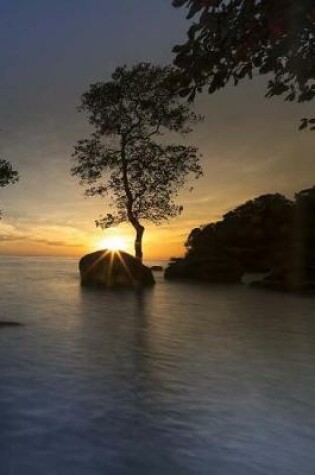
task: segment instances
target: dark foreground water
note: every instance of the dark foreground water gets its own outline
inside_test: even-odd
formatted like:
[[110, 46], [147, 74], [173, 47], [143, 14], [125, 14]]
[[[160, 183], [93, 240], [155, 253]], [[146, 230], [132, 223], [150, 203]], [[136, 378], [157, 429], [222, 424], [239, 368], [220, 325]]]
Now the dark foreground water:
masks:
[[315, 299], [278, 294], [238, 287], [212, 287], [163, 282], [161, 276], [154, 290], [139, 294], [127, 292], [102, 293], [80, 289], [75, 261], [0, 258], [1, 319], [22, 322], [25, 327], [0, 328], [0, 475], [82, 475], [142, 474], [271, 475], [315, 475]]

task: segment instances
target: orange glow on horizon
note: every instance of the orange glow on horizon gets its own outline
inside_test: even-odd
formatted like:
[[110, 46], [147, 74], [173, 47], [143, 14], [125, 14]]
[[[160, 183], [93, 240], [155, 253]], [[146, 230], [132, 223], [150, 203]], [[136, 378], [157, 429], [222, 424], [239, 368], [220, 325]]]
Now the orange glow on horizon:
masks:
[[[132, 228], [127, 225], [119, 228], [101, 232], [98, 230], [94, 230], [92, 226], [81, 229], [75, 227], [55, 225], [34, 225], [26, 232], [4, 222], [0, 223], [0, 232], [4, 237], [0, 243], [0, 255], [23, 256], [61, 257], [79, 259], [84, 255], [99, 250], [121, 250], [133, 255], [135, 234]], [[171, 256], [179, 257], [184, 254], [183, 241], [190, 230], [174, 223], [174, 226], [158, 228], [152, 226], [147, 228], [143, 240], [143, 251], [145, 260], [168, 260]]]

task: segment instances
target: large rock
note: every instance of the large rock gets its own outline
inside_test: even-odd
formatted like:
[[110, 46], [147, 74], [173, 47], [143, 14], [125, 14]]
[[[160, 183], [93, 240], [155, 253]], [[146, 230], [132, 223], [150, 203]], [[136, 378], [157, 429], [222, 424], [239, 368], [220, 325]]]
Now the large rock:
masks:
[[152, 272], [149, 268], [144, 265], [137, 259], [129, 254], [122, 251], [116, 251], [102, 250], [84, 256], [80, 261], [79, 266], [82, 286], [94, 286], [106, 288], [114, 288], [119, 287], [128, 288], [139, 288], [153, 285], [155, 283]]
[[173, 259], [165, 271], [165, 278], [170, 280], [181, 279], [189, 279], [206, 282], [217, 283], [239, 283], [241, 280], [242, 272], [238, 264], [225, 257], [218, 257], [216, 258], [195, 258]]
[[268, 289], [289, 292], [315, 292], [315, 268], [311, 266], [283, 266], [276, 269], [272, 270], [268, 276], [261, 280], [252, 282], [250, 286]]

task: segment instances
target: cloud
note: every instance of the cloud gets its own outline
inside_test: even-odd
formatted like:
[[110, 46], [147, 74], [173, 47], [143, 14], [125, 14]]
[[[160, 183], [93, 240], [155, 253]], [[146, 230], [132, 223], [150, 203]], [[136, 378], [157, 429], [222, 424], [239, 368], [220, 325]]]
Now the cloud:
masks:
[[42, 244], [45, 244], [49, 246], [60, 247], [72, 247], [74, 248], [83, 246], [81, 245], [83, 244], [75, 243], [70, 243], [66, 241], [58, 240], [41, 239], [33, 238], [28, 238], [29, 241]]
[[19, 242], [26, 242], [42, 244], [52, 247], [62, 247], [77, 248], [81, 247], [84, 242], [87, 238], [85, 234], [74, 228], [58, 226], [37, 226], [32, 223], [28, 223], [19, 227], [4, 223], [0, 223], [0, 244]]
[[20, 241], [22, 241], [26, 238], [23, 236], [19, 236], [3, 234], [2, 236], [0, 233], [0, 243], [11, 242]]

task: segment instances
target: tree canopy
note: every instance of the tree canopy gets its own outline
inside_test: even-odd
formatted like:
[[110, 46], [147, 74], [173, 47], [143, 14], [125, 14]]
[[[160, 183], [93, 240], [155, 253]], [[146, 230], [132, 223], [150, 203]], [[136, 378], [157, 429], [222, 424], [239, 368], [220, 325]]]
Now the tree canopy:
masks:
[[295, 202], [278, 193], [263, 195], [247, 202], [237, 207], [224, 215], [222, 220], [193, 230], [190, 234], [186, 243], [188, 257], [229, 256], [237, 262], [245, 272], [267, 271], [275, 267], [292, 264], [295, 259], [300, 266], [306, 254], [308, 256], [306, 260], [315, 264], [315, 257], [313, 249], [315, 224], [314, 204], [315, 200], [315, 188], [297, 193]]
[[140, 63], [130, 68], [118, 67], [113, 73], [110, 81], [92, 84], [89, 89], [82, 97], [80, 110], [86, 112], [90, 123], [95, 128], [90, 138], [78, 141], [74, 151], [75, 165], [72, 169], [72, 174], [80, 177], [82, 184], [86, 186], [86, 194], [90, 196], [109, 196], [112, 210], [95, 222], [99, 227], [106, 228], [129, 221], [136, 230], [135, 252], [137, 257], [142, 258], [143, 221], [149, 221], [158, 224], [181, 213], [183, 207], [174, 202], [178, 190], [185, 182], [189, 174], [199, 177], [202, 172], [196, 147], [169, 143], [166, 136], [162, 137], [166, 131], [186, 134], [190, 132], [190, 126], [200, 120], [181, 99], [178, 93], [179, 87], [178, 72], [172, 67], [154, 66], [148, 63]]
[[[252, 78], [254, 74], [267, 74], [270, 78], [268, 82], [266, 97], [281, 95], [288, 101], [307, 102], [315, 97], [315, 9], [314, 0], [173, 0], [174, 7], [188, 7], [188, 19], [195, 19], [188, 31], [187, 42], [174, 48], [176, 55], [175, 63], [183, 72], [182, 94], [191, 99], [206, 86], [210, 94], [224, 87], [231, 81], [236, 85], [245, 78]], [[315, 130], [315, 119], [304, 118], [301, 123], [301, 128], [310, 127]]]
[[11, 163], [4, 159], [0, 159], [0, 187], [4, 187], [12, 183], [12, 184], [18, 181], [18, 171], [14, 170], [11, 164]]
[[17, 171], [13, 169], [11, 163], [4, 159], [0, 159], [0, 187], [4, 187], [10, 184], [17, 182], [19, 178], [18, 173]]

